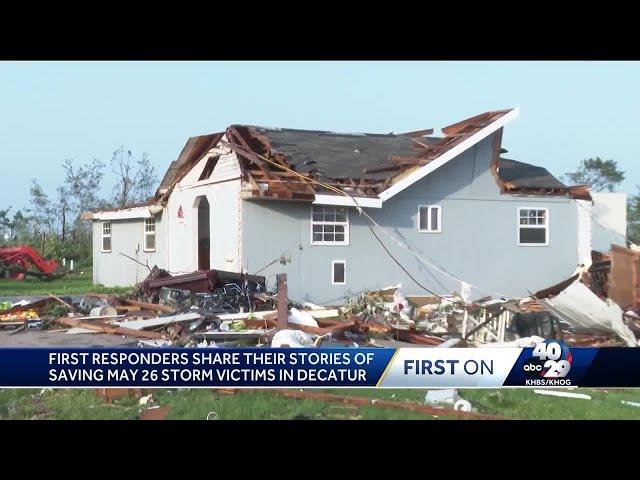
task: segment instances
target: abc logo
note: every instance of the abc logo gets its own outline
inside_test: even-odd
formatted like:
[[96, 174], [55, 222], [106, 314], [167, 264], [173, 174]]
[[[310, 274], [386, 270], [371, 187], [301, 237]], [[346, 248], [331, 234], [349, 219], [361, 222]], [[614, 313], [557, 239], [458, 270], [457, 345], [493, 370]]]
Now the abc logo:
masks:
[[544, 367], [543, 363], [535, 359], [531, 359], [524, 363], [523, 368], [524, 373], [528, 377], [540, 377]]
[[525, 372], [541, 372], [543, 368], [541, 364], [526, 363], [523, 368]]

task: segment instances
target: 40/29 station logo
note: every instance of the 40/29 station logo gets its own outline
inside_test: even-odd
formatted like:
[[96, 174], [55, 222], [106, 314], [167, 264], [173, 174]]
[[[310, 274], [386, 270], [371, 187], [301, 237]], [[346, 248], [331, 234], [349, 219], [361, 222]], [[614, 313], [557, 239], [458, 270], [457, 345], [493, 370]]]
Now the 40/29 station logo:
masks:
[[571, 370], [572, 360], [572, 356], [570, 350], [563, 342], [552, 340], [539, 343], [534, 347], [530, 358], [525, 361], [523, 367], [525, 379], [525, 385], [538, 386], [567, 386], [571, 385], [571, 380], [567, 376]]

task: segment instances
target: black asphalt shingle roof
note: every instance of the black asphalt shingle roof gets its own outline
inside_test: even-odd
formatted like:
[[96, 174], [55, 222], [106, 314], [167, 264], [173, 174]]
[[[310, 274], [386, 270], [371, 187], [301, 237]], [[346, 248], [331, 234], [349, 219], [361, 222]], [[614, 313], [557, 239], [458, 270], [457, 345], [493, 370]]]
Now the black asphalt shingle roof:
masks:
[[499, 161], [499, 176], [505, 182], [511, 183], [513, 187], [520, 188], [564, 189], [566, 186], [556, 178], [545, 168], [513, 160], [500, 158]]
[[[313, 169], [317, 170], [328, 178], [351, 178], [383, 180], [390, 176], [389, 172], [365, 174], [363, 169], [381, 167], [390, 165], [389, 156], [414, 156], [421, 150], [412, 141], [412, 137], [405, 135], [383, 134], [355, 134], [282, 128], [278, 129], [255, 126], [239, 126], [251, 130], [268, 138], [273, 152], [279, 152], [285, 155], [289, 164], [295, 167], [297, 171], [306, 173]], [[426, 143], [435, 140], [422, 137], [419, 140]]]

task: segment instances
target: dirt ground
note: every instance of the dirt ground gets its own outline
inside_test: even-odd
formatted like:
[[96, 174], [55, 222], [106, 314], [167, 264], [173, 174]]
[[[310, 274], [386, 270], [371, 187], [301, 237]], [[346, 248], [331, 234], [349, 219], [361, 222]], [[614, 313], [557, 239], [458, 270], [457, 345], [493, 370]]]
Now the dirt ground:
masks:
[[11, 335], [11, 330], [0, 331], [0, 346], [5, 347], [59, 346], [60, 347], [101, 347], [136, 346], [138, 340], [118, 335], [97, 333], [93, 334], [66, 334], [66, 331], [38, 330], [32, 330]]

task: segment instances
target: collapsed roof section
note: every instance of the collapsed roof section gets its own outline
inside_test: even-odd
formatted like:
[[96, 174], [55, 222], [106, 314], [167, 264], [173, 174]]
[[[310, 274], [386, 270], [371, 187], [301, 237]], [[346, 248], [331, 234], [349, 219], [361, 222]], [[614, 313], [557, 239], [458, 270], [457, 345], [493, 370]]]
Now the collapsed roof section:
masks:
[[513, 160], [502, 158], [498, 158], [497, 179], [502, 192], [505, 193], [517, 193], [531, 195], [568, 195], [573, 198], [588, 200], [592, 200], [587, 186], [567, 186], [556, 178], [545, 168]]
[[274, 128], [246, 125], [233, 125], [223, 132], [189, 138], [178, 159], [172, 162], [156, 193], [156, 200], [164, 204], [175, 186], [207, 152], [222, 142], [237, 154], [246, 186], [243, 193], [244, 198], [316, 201], [320, 198], [334, 200], [350, 200], [332, 189], [339, 190], [359, 199], [359, 205], [376, 206], [463, 152], [494, 132], [492, 172], [502, 192], [506, 194], [549, 195], [566, 195], [576, 198], [591, 199], [586, 186], [568, 187], [554, 177], [544, 168], [499, 157], [506, 151], [501, 148], [502, 126], [518, 114], [517, 108], [483, 113], [443, 128], [441, 137], [433, 136], [433, 129], [397, 134], [342, 133], [325, 131]]
[[482, 114], [443, 128], [444, 137], [434, 137], [432, 129], [402, 134], [354, 134], [319, 131], [272, 128], [244, 125], [233, 125], [226, 131], [232, 147], [242, 160], [252, 188], [246, 196], [292, 199], [313, 200], [316, 194], [336, 195], [335, 191], [324, 188], [315, 181], [343, 190], [353, 196], [374, 198], [412, 172], [428, 165], [512, 110], [501, 110]]
[[229, 127], [226, 133], [230, 148], [237, 154], [249, 185], [244, 194], [245, 198], [263, 198], [312, 201], [326, 195], [339, 196], [332, 186], [360, 199], [385, 200], [413, 183], [493, 133], [497, 132], [492, 163], [496, 180], [503, 193], [514, 193], [575, 196], [578, 191], [561, 183], [544, 168], [499, 158], [501, 151], [501, 130], [503, 125], [517, 114], [517, 110], [498, 110], [484, 113], [443, 128], [443, 137], [432, 136], [432, 129], [400, 134], [359, 134], [239, 125]]
[[163, 201], [166, 200], [175, 186], [195, 165], [205, 154], [219, 143], [225, 133], [223, 132], [206, 135], [191, 137], [188, 139], [177, 160], [172, 161], [162, 180], [160, 185], [156, 193], [156, 199]]

